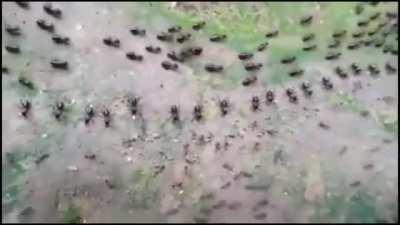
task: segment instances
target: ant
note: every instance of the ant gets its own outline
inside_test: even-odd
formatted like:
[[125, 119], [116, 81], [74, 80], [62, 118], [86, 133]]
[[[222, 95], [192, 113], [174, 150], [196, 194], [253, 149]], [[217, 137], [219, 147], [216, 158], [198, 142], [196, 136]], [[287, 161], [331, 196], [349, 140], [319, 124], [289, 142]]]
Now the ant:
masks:
[[69, 45], [70, 43], [70, 39], [67, 37], [63, 37], [59, 35], [56, 35], [52, 37], [53, 42], [57, 44]]
[[95, 112], [92, 105], [88, 105], [87, 107], [86, 105], [85, 112], [85, 119], [84, 119], [86, 126], [94, 116], [95, 114]]
[[31, 102], [28, 100], [22, 100], [20, 101], [21, 111], [21, 115], [26, 118], [31, 108]]
[[133, 52], [130, 52], [126, 53], [126, 57], [131, 60], [137, 61], [141, 61], [143, 60], [143, 56], [135, 53], [136, 52], [131, 51]]
[[199, 104], [197, 104], [194, 108], [193, 115], [194, 113], [194, 118], [198, 121], [202, 119], [203, 117], [202, 113], [203, 111], [203, 106]]
[[228, 112], [229, 103], [228, 100], [225, 99], [221, 101], [220, 100], [219, 104], [222, 115], [225, 116]]
[[325, 77], [323, 77], [322, 80], [322, 84], [325, 88], [326, 89], [332, 89], [333, 87], [333, 85], [329, 78]]
[[220, 42], [225, 40], [227, 36], [224, 34], [219, 34], [221, 35], [216, 34], [212, 36], [209, 40], [212, 42]]
[[206, 64], [205, 66], [205, 70], [209, 72], [221, 72], [223, 70], [223, 66], [219, 65], [211, 64]]
[[173, 105], [170, 110], [171, 116], [172, 116], [172, 120], [175, 122], [179, 121], [179, 108], [175, 105]]
[[43, 10], [48, 14], [54, 17], [55, 18], [60, 19], [62, 15], [62, 11], [61, 10], [57, 8], [53, 8], [52, 4], [51, 3], [47, 3], [43, 6]]
[[252, 108], [253, 111], [257, 111], [259, 108], [259, 103], [260, 101], [258, 96], [253, 96], [251, 100], [251, 104]]
[[131, 97], [133, 98], [128, 98], [128, 106], [132, 115], [136, 115], [138, 110], [138, 105], [140, 98], [138, 97]]
[[50, 61], [51, 66], [54, 68], [58, 69], [67, 70], [68, 68], [68, 62], [66, 61], [61, 60], [57, 59], [54, 59]]
[[275, 95], [273, 91], [272, 90], [268, 90], [266, 93], [266, 102], [269, 103], [273, 102], [274, 100]]
[[41, 29], [49, 32], [52, 33], [54, 32], [54, 25], [50, 22], [48, 22], [43, 19], [40, 19], [36, 21], [37, 24]]
[[262, 63], [256, 63], [250, 62], [245, 64], [245, 68], [247, 71], [251, 71], [258, 70], [263, 66]]
[[105, 127], [109, 127], [110, 125], [111, 120], [111, 116], [110, 112], [108, 108], [104, 108], [106, 109], [103, 109], [102, 114], [104, 118], [105, 126]]
[[161, 64], [162, 67], [166, 70], [171, 70], [176, 71], [178, 69], [178, 65], [174, 63], [172, 63], [169, 61], [163, 61]]

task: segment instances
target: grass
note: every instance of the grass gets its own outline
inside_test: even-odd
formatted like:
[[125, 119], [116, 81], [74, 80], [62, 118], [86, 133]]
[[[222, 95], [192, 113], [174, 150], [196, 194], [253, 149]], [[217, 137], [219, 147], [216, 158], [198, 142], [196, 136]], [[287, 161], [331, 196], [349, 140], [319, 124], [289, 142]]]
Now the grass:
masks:
[[132, 207], [137, 208], [144, 209], [148, 209], [152, 207], [156, 202], [158, 198], [158, 187], [156, 183], [157, 181], [153, 174], [152, 170], [148, 167], [143, 167], [135, 171], [134, 171], [132, 179], [133, 181], [133, 191], [130, 195], [130, 202]]
[[77, 207], [73, 206], [69, 206], [64, 212], [63, 215], [63, 221], [66, 223], [81, 223], [82, 218], [81, 218], [79, 209]]

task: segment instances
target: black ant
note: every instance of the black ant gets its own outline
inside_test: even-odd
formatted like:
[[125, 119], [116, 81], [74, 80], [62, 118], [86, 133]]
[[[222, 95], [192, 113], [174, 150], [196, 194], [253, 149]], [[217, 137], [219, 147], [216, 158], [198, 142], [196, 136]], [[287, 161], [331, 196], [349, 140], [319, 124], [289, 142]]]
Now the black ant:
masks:
[[393, 46], [391, 45], [384, 45], [383, 49], [382, 50], [383, 53], [385, 54], [391, 52], [391, 51], [393, 48]]
[[294, 56], [291, 56], [281, 59], [281, 63], [284, 64], [288, 64], [293, 63], [296, 59], [296, 57]]
[[53, 7], [51, 3], [47, 3], [43, 6], [43, 10], [48, 14], [58, 19], [60, 19], [62, 14], [61, 10], [57, 8], [53, 8]]
[[252, 58], [253, 56], [253, 54], [252, 53], [242, 52], [244, 53], [240, 53], [238, 54], [238, 58], [241, 60], [248, 60]]
[[24, 9], [29, 9], [29, 2], [23, 1], [16, 1], [15, 3], [20, 7]]
[[192, 26], [193, 31], [194, 30], [198, 30], [202, 29], [205, 25], [206, 23], [203, 21], [201, 21], [197, 23]]
[[300, 69], [295, 69], [291, 71], [290, 70], [288, 74], [290, 77], [294, 77], [299, 76], [304, 74], [304, 70]]
[[85, 119], [84, 119], [86, 126], [94, 116], [95, 114], [95, 112], [92, 105], [88, 105], [87, 107], [86, 105], [85, 112]]
[[10, 72], [8, 67], [4, 66], [2, 66], [2, 73], [9, 74], [9, 72]]
[[203, 50], [201, 47], [192, 47], [188, 49], [192, 55], [196, 55], [197, 56], [201, 54]]
[[179, 121], [179, 108], [175, 105], [173, 105], [170, 110], [171, 116], [173, 121], [175, 122]]
[[386, 12], [385, 15], [388, 19], [396, 19], [398, 16], [399, 15], [395, 12]]
[[205, 66], [205, 70], [209, 72], [222, 72], [223, 68], [223, 66], [221, 65], [210, 64], [206, 64]]
[[269, 103], [273, 102], [274, 100], [274, 96], [275, 98], [274, 92], [272, 90], [268, 90], [266, 93], [266, 102]]
[[315, 44], [314, 44], [307, 46], [303, 47], [303, 51], [312, 51], [316, 49], [317, 47], [317, 45]]
[[368, 37], [369, 36], [372, 36], [376, 34], [379, 30], [378, 27], [377, 29], [371, 30], [367, 32]]
[[276, 37], [278, 36], [279, 32], [278, 30], [274, 30], [274, 31], [269, 32], [265, 35], [267, 38], [271, 38]]
[[19, 36], [21, 35], [21, 31], [19, 26], [8, 26], [5, 28], [6, 32], [8, 32], [10, 35], [15, 36]]
[[258, 70], [264, 65], [261, 63], [260, 63], [249, 62], [244, 65], [246, 66], [244, 66], [247, 71], [251, 71]]
[[371, 21], [375, 20], [380, 17], [381, 13], [382, 12], [376, 12], [376, 13], [370, 16], [369, 20]]
[[368, 25], [369, 24], [369, 20], [361, 20], [356, 24], [360, 27], [364, 27]]
[[301, 86], [301, 88], [306, 96], [311, 96], [313, 92], [311, 89], [311, 83], [309, 82], [303, 82]]
[[385, 64], [385, 68], [388, 73], [395, 73], [397, 70], [393, 65], [388, 62]]
[[369, 64], [367, 68], [371, 75], [378, 75], [380, 72], [379, 68], [375, 65], [371, 64]]
[[20, 53], [20, 49], [19, 47], [15, 45], [11, 46], [12, 45], [9, 45], [5, 46], [5, 49], [9, 52], [14, 54], [18, 54]]
[[307, 34], [302, 37], [302, 41], [305, 42], [311, 41], [311, 40], [315, 39], [315, 34], [314, 33], [311, 33]]
[[356, 32], [355, 32], [352, 34], [353, 38], [360, 38], [364, 36], [365, 35], [365, 31], [361, 30]]
[[110, 125], [111, 119], [111, 115], [109, 109], [105, 108], [104, 110], [103, 108], [102, 114], [104, 118], [105, 126], [105, 127], [109, 127]]
[[171, 70], [176, 71], [178, 69], [178, 65], [174, 63], [172, 63], [169, 61], [163, 61], [161, 64], [162, 67], [166, 70]]
[[194, 118], [198, 121], [202, 119], [203, 117], [202, 113], [203, 109], [203, 106], [199, 104], [194, 107], [193, 115], [194, 113]]
[[52, 37], [53, 42], [57, 44], [69, 45], [70, 43], [70, 39], [67, 37], [63, 37], [59, 35], [56, 35]]
[[269, 43], [268, 42], [264, 42], [264, 43], [259, 44], [257, 48], [257, 51], [262, 51], [266, 49], [268, 47]]
[[339, 40], [335, 39], [331, 42], [333, 43], [328, 44], [328, 48], [336, 48], [340, 46], [341, 42]]
[[255, 76], [250, 76], [252, 77], [248, 77], [243, 80], [242, 83], [243, 86], [248, 86], [255, 83], [257, 81], [257, 77]]
[[31, 108], [31, 102], [28, 100], [22, 100], [20, 101], [21, 111], [21, 115], [26, 118]]
[[116, 38], [108, 37], [106, 38], [105, 39], [104, 37], [103, 42], [105, 45], [117, 48], [121, 47], [120, 46], [120, 40]]
[[151, 45], [147, 46], [144, 48], [149, 52], [155, 54], [157, 54], [161, 52], [161, 48], [157, 46], [158, 47], [155, 47]]
[[347, 78], [348, 76], [348, 74], [340, 67], [338, 65], [335, 69], [335, 73], [341, 78]]
[[293, 103], [297, 103], [298, 99], [294, 89], [292, 88], [288, 88], [286, 91], [287, 96], [289, 97], [289, 101]]
[[307, 25], [311, 23], [313, 18], [313, 16], [311, 15], [307, 15], [309, 16], [304, 16], [304, 17], [300, 19], [300, 24], [303, 25]]
[[255, 111], [259, 109], [259, 105], [260, 101], [258, 96], [253, 96], [251, 100], [251, 102], [252, 110]]
[[221, 101], [220, 100], [219, 104], [221, 112], [221, 113], [224, 117], [228, 112], [229, 103], [228, 100], [225, 99]]
[[172, 34], [169, 34], [165, 32], [161, 32], [161, 33], [157, 35], [157, 39], [161, 41], [164, 41], [169, 42], [173, 40], [173, 38]]
[[182, 43], [190, 39], [191, 38], [191, 34], [189, 33], [185, 33], [187, 34], [179, 34], [179, 35], [176, 39], [176, 40], [178, 43]]
[[130, 52], [126, 53], [126, 57], [131, 60], [137, 61], [141, 61], [143, 60], [143, 56], [135, 53], [136, 52], [131, 51], [133, 52]]
[[40, 19], [36, 21], [37, 24], [41, 29], [49, 32], [52, 33], [54, 32], [54, 25], [50, 22], [48, 22], [43, 19]]
[[54, 68], [58, 69], [67, 70], [68, 68], [68, 62], [66, 61], [61, 60], [57, 59], [54, 59], [50, 61], [51, 66]]
[[358, 3], [355, 7], [355, 13], [356, 15], [360, 15], [364, 10], [364, 8], [362, 4], [360, 3]]
[[366, 46], [367, 47], [371, 45], [375, 40], [373, 39], [367, 39], [369, 40], [364, 40], [363, 42], [365, 47]]
[[352, 63], [351, 66], [350, 66], [353, 71], [354, 74], [358, 75], [362, 70], [357, 63]]
[[212, 36], [209, 40], [212, 42], [220, 42], [225, 40], [227, 36], [224, 34], [216, 34]]
[[343, 29], [344, 30], [340, 30], [333, 33], [332, 36], [334, 38], [340, 38], [345, 36], [347, 32], [347, 31]]
[[341, 55], [341, 53], [339, 52], [334, 53], [336, 52], [329, 52], [325, 57], [326, 60], [333, 60], [338, 59]]
[[360, 47], [361, 43], [356, 41], [355, 41], [351, 43], [347, 46], [347, 49], [352, 50], [358, 49]]
[[146, 30], [144, 29], [136, 28], [132, 28], [134, 29], [130, 29], [130, 33], [135, 36], [140, 36], [142, 37], [146, 35]]
[[183, 55], [187, 55], [187, 52], [186, 54], [182, 54], [176, 55], [178, 54], [174, 51], [170, 51], [172, 52], [167, 53], [167, 57], [174, 61], [183, 62], [184, 62], [184, 58]]
[[326, 89], [332, 89], [333, 87], [333, 85], [329, 78], [325, 77], [323, 77], [322, 80], [322, 84], [325, 88]]
[[128, 106], [130, 111], [132, 115], [136, 115], [138, 110], [138, 105], [140, 98], [138, 97], [131, 97], [133, 98], [128, 98]]
[[61, 117], [65, 108], [64, 103], [62, 101], [58, 101], [58, 103], [57, 101], [53, 108], [53, 114], [58, 121]]
[[376, 48], [379, 48], [383, 46], [385, 42], [385, 39], [381, 38], [383, 39], [376, 39], [374, 45]]
[[182, 28], [180, 27], [182, 26], [177, 25], [175, 26], [171, 26], [173, 27], [168, 28], [168, 32], [171, 33], [175, 33], [180, 32]]
[[34, 89], [34, 85], [32, 81], [29, 80], [25, 77], [21, 76], [20, 78], [19, 76], [18, 82], [22, 85], [28, 88], [33, 90]]

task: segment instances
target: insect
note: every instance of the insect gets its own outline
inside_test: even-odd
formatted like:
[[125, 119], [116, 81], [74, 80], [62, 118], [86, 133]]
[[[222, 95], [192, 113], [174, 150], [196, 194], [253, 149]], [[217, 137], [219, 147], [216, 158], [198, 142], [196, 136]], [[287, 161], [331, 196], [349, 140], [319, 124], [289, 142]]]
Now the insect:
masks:
[[224, 34], [216, 34], [212, 36], [212, 38], [211, 36], [209, 40], [212, 42], [220, 42], [225, 40], [227, 36]]
[[201, 54], [203, 50], [201, 47], [191, 47], [187, 49], [187, 53], [188, 52], [193, 55], [196, 55], [197, 56]]
[[361, 20], [357, 22], [357, 25], [360, 27], [364, 27], [368, 25], [369, 24], [369, 20]]
[[397, 70], [393, 65], [388, 62], [385, 64], [385, 68], [388, 73], [393, 73], [397, 72]]
[[266, 102], [269, 103], [273, 102], [274, 100], [274, 96], [275, 98], [274, 93], [272, 90], [268, 90], [266, 93]]
[[6, 29], [6, 32], [13, 36], [20, 36], [21, 34], [21, 30], [19, 26], [8, 26], [10, 25], [6, 26], [5, 31]]
[[294, 56], [288, 56], [290, 57], [286, 57], [282, 59], [281, 58], [281, 63], [284, 64], [288, 64], [293, 63], [296, 59], [296, 57]]
[[362, 70], [357, 63], [352, 63], [351, 66], [350, 66], [354, 74], [356, 74], [356, 75], [361, 73]]
[[335, 66], [335, 73], [341, 78], [347, 78], [348, 76], [348, 75], [341, 67], [337, 66], [336, 68]]
[[279, 32], [278, 30], [274, 30], [274, 31], [269, 32], [265, 35], [267, 38], [271, 38], [276, 37], [278, 36]]
[[308, 15], [306, 16], [305, 16], [300, 19], [300, 24], [303, 25], [309, 25], [312, 21], [313, 17], [312, 15]]
[[182, 26], [177, 25], [175, 26], [171, 26], [173, 27], [168, 28], [168, 32], [171, 33], [175, 33], [180, 32], [182, 28], [180, 27]]
[[330, 43], [328, 44], [328, 48], [336, 48], [340, 46], [341, 42], [339, 40], [335, 39]]
[[253, 84], [257, 81], [257, 77], [255, 76], [250, 76], [252, 77], [248, 77], [243, 80], [242, 83], [243, 86], [248, 86]]
[[340, 30], [333, 33], [332, 36], [334, 38], [341, 38], [345, 36], [347, 32], [347, 31], [343, 29], [344, 30]]
[[304, 70], [300, 69], [294, 69], [290, 71], [289, 70], [288, 74], [290, 77], [294, 77], [302, 75], [304, 72]]
[[253, 54], [251, 53], [245, 52], [240, 53], [238, 54], [238, 58], [241, 60], [248, 60], [252, 58], [253, 56]]
[[355, 10], [354, 10], [356, 15], [360, 15], [364, 10], [364, 6], [360, 3], [359, 3], [355, 6]]
[[161, 41], [169, 42], [173, 40], [173, 38], [172, 34], [169, 34], [165, 32], [161, 32], [161, 33], [157, 35], [157, 39]]
[[268, 42], [264, 42], [264, 43], [259, 44], [257, 48], [257, 51], [263, 51], [268, 47], [269, 43]]
[[314, 33], [311, 33], [307, 34], [302, 37], [302, 41], [305, 42], [311, 41], [311, 40], [315, 39], [315, 34]]
[[307, 46], [303, 47], [303, 51], [312, 51], [316, 49], [317, 47], [317, 45], [315, 44], [314, 44]]
[[184, 34], [179, 34], [179, 35], [176, 39], [176, 40], [178, 43], [182, 43], [190, 39], [191, 38], [191, 34], [190, 33], [186, 33]]
[[18, 46], [14, 45], [9, 45], [5, 46], [5, 49], [9, 52], [15, 54], [19, 54], [20, 52], [20, 48]]
[[382, 39], [376, 39], [374, 43], [374, 46], [377, 48], [382, 47], [385, 42], [385, 39], [381, 38]]
[[321, 122], [318, 123], [319, 127], [320, 127], [326, 130], [330, 128], [330, 126], [325, 123], [321, 121]]
[[259, 97], [257, 96], [253, 96], [251, 100], [251, 106], [253, 111], [255, 111], [259, 109], [259, 102], [260, 104]]
[[192, 26], [192, 29], [195, 30], [199, 30], [203, 28], [206, 24], [204, 21], [201, 21], [197, 23]]
[[110, 126], [111, 118], [111, 114], [108, 108], [104, 108], [102, 112], [102, 114], [104, 118], [105, 127], [109, 127]]
[[329, 78], [325, 77], [323, 77], [322, 80], [322, 85], [323, 85], [325, 89], [332, 89], [333, 87], [333, 85]]
[[251, 71], [258, 70], [264, 65], [261, 63], [257, 63], [249, 62], [244, 65], [246, 66], [244, 66], [247, 71]]
[[61, 10], [57, 8], [53, 8], [52, 4], [50, 3], [46, 3], [45, 5], [44, 3], [43, 9], [46, 13], [54, 17], [54, 18], [61, 19], [62, 13], [62, 11]]
[[396, 19], [398, 16], [399, 15], [395, 12], [386, 12], [385, 15], [388, 19]]
[[364, 46], [368, 47], [369, 46], [373, 43], [374, 43], [375, 39], [366, 39], [368, 40], [364, 40], [363, 44], [364, 42]]
[[178, 69], [178, 65], [174, 63], [172, 63], [169, 61], [163, 61], [161, 64], [162, 67], [166, 70], [171, 70], [176, 71]]
[[85, 108], [85, 116], [84, 120], [86, 125], [90, 122], [90, 120], [94, 117], [95, 113], [94, 109], [92, 105], [87, 105]]
[[373, 64], [369, 64], [367, 67], [367, 69], [371, 75], [377, 75], [381, 72], [380, 71], [377, 65]]
[[56, 35], [52, 37], [53, 42], [57, 44], [68, 45], [70, 44], [70, 39], [68, 37], [64, 37], [59, 35]]
[[21, 76], [20, 78], [19, 76], [18, 82], [22, 85], [30, 89], [34, 89], [34, 85], [32, 81], [29, 80], [25, 77]]
[[338, 59], [341, 55], [341, 53], [339, 52], [329, 52], [325, 57], [326, 60], [331, 60]]
[[369, 36], [372, 36], [376, 34], [379, 30], [378, 28], [376, 29], [374, 29], [367, 32], [368, 37]]
[[174, 51], [170, 51], [172, 52], [167, 53], [167, 57], [174, 61], [183, 62], [184, 62], [184, 58], [183, 55], [189, 55], [186, 52], [182, 54], [176, 55], [178, 54]]
[[141, 29], [136, 27], [131, 29], [130, 28], [130, 33], [135, 36], [139, 36], [142, 37], [146, 35], [146, 31], [145, 29]]
[[194, 118], [198, 121], [202, 119], [203, 117], [202, 113], [203, 109], [203, 106], [201, 104], [197, 104], [194, 108], [193, 115], [194, 113]]
[[104, 37], [103, 42], [105, 45], [117, 48], [121, 47], [120, 46], [120, 40], [116, 38], [108, 37], [106, 38], [105, 39]]
[[297, 96], [294, 89], [293, 88], [289, 88], [287, 89], [286, 90], [286, 94], [289, 98], [289, 101], [293, 103], [296, 103], [298, 100]]
[[65, 106], [64, 108], [64, 103], [61, 101], [57, 101], [55, 105], [53, 107], [53, 113], [54, 117], [58, 120], [60, 119], [63, 113]]
[[174, 105], [172, 106], [171, 107], [170, 111], [172, 119], [174, 122], [180, 121], [179, 120], [179, 110], [178, 106]]
[[55, 29], [53, 24], [50, 22], [48, 22], [43, 19], [40, 19], [36, 21], [36, 23], [39, 27], [40, 28], [43, 30], [47, 31], [51, 33], [53, 33]]
[[29, 2], [23, 1], [16, 1], [15, 3], [20, 7], [24, 9], [29, 9]]
[[304, 82], [301, 84], [301, 88], [306, 96], [311, 96], [313, 92], [311, 89], [311, 83], [309, 82]]
[[30, 112], [31, 106], [31, 102], [28, 100], [20, 100], [21, 114], [22, 116], [26, 118], [28, 115], [29, 110]]
[[157, 46], [158, 47], [155, 47], [151, 45], [147, 46], [144, 48], [149, 52], [155, 54], [157, 54], [161, 52], [161, 48]]
[[206, 64], [205, 66], [205, 70], [209, 72], [222, 72], [223, 68], [224, 67], [220, 65], [210, 64]]
[[384, 45], [383, 50], [382, 48], [382, 52], [386, 54], [387, 53], [392, 52], [390, 51], [394, 48], [393, 47], [392, 45]]
[[375, 20], [379, 18], [381, 14], [381, 12], [377, 12], [375, 13], [369, 17], [370, 22], [371, 21]]
[[132, 98], [128, 98], [127, 103], [128, 101], [128, 107], [132, 115], [136, 115], [138, 110], [138, 105], [140, 98], [138, 97], [130, 97]]
[[219, 102], [219, 104], [221, 112], [221, 113], [224, 117], [228, 112], [229, 103], [227, 99], [223, 99], [223, 100]]
[[141, 61], [143, 60], [143, 56], [135, 53], [136, 52], [131, 51], [131, 52], [126, 53], [126, 57], [131, 60], [137, 61]]
[[10, 72], [8, 67], [4, 66], [2, 66], [2, 73], [8, 74]]
[[361, 30], [360, 30], [358, 31], [357, 31], [352, 34], [353, 38], [360, 38], [364, 36], [365, 35], [365, 31]]
[[54, 68], [58, 69], [67, 70], [68, 68], [68, 63], [69, 62], [58, 59], [54, 59], [50, 61], [51, 66]]

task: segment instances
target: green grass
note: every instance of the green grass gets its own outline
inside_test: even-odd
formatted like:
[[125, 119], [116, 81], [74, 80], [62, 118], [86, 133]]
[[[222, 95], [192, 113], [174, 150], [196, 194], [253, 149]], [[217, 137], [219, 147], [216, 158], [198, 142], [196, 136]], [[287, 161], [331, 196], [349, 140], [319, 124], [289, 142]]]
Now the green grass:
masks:
[[82, 217], [81, 219], [80, 213], [78, 208], [74, 206], [70, 206], [64, 211], [63, 215], [63, 219], [64, 223], [81, 223]]

